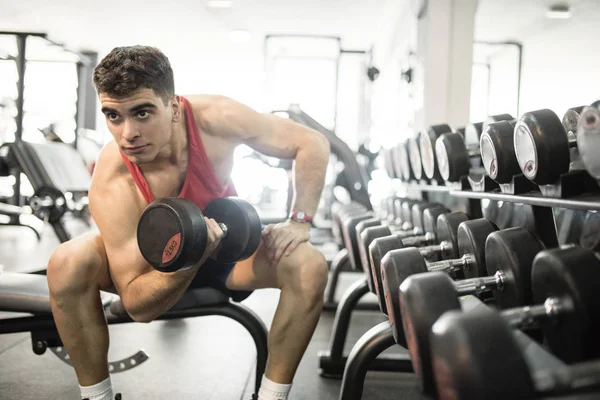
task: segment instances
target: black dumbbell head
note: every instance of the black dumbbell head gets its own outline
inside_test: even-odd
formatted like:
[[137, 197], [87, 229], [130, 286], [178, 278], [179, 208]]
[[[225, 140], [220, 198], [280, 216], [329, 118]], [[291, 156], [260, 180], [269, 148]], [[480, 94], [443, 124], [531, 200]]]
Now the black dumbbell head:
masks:
[[397, 250], [393, 250], [387, 253], [382, 260], [381, 265], [381, 273], [382, 285], [384, 292], [384, 297], [393, 335], [397, 343], [406, 348], [406, 341], [402, 326], [401, 311], [399, 301], [399, 288], [403, 281], [409, 276], [419, 273], [427, 272], [427, 264], [417, 248], [411, 247]]
[[[481, 134], [482, 133], [486, 130], [486, 129], [489, 124], [502, 121], [508, 121], [516, 119], [511, 115], [509, 114], [497, 114], [495, 115], [490, 116], [483, 122]], [[476, 142], [478, 145], [480, 137], [478, 137]], [[468, 141], [465, 143], [469, 144], [472, 142]]]
[[444, 207], [438, 207], [434, 208], [430, 208], [426, 209], [423, 213], [423, 228], [424, 232], [433, 234], [435, 238], [435, 243], [439, 242], [437, 234], [437, 220], [440, 215], [448, 213], [448, 210]]
[[424, 177], [423, 168], [419, 146], [417, 137], [412, 137], [408, 139], [408, 146], [409, 158], [411, 166], [411, 169], [416, 180], [420, 180]]
[[514, 128], [517, 121], [502, 121], [488, 124], [480, 139], [480, 150], [483, 165], [489, 177], [499, 183], [510, 183], [514, 175], [522, 174], [517, 160], [514, 147]]
[[376, 217], [373, 212], [367, 212], [367, 213], [345, 217], [342, 221], [342, 232], [345, 246], [348, 250], [348, 254], [351, 265], [354, 269], [361, 270], [360, 261], [360, 256], [358, 246], [358, 241], [356, 233], [356, 226], [362, 221]]
[[419, 377], [423, 391], [431, 395], [435, 394], [435, 387], [431, 357], [429, 336], [431, 328], [438, 318], [446, 312], [453, 310], [461, 310], [461, 305], [456, 292], [453, 280], [446, 273], [438, 271], [418, 274], [408, 277], [399, 287], [399, 301], [401, 309], [403, 327], [415, 374]]
[[399, 172], [402, 180], [407, 182], [415, 178], [411, 168], [407, 142], [403, 142], [397, 145], [396, 154], [397, 161], [396, 167], [399, 168]]
[[470, 263], [461, 271], [465, 278], [472, 278], [486, 276], [487, 274], [485, 258], [485, 251], [486, 241], [490, 234], [498, 230], [498, 227], [490, 221], [484, 218], [467, 221], [460, 224], [457, 234], [458, 250], [457, 256], [461, 257], [466, 254], [473, 258], [475, 266]]
[[525, 113], [518, 121], [514, 133], [514, 143], [516, 156], [521, 170], [528, 179], [539, 185], [552, 184], [556, 182], [561, 175], [569, 171], [570, 157], [570, 152], [568, 138], [560, 119], [553, 111], [545, 109]]
[[460, 224], [470, 219], [464, 212], [452, 212], [452, 213], [439, 214], [436, 227], [438, 240], [440, 242], [447, 242], [452, 245], [440, 254], [442, 259], [452, 259], [458, 257], [458, 241], [457, 234]]
[[479, 312], [464, 313], [460, 311], [450, 311], [441, 316], [431, 329], [431, 352], [433, 356], [433, 368], [436, 385], [437, 398], [474, 399], [530, 399], [534, 397], [535, 387], [530, 375], [529, 368], [520, 347], [505, 320], [496, 312], [489, 309], [484, 309]]
[[384, 237], [391, 234], [391, 233], [388, 227], [379, 225], [366, 228], [360, 235], [361, 249], [360, 256], [361, 254], [361, 263], [363, 267], [363, 270], [368, 281], [369, 287], [372, 293], [376, 293], [374, 279], [372, 276], [371, 258], [370, 256], [369, 247], [374, 240], [381, 237]]
[[543, 243], [532, 233], [522, 227], [515, 227], [502, 230], [490, 234], [486, 242], [485, 248], [487, 275], [492, 276], [499, 271], [504, 275], [502, 290], [493, 291], [498, 308], [504, 309], [524, 305], [532, 304], [531, 291], [531, 267], [534, 259], [538, 253], [544, 249]]
[[418, 139], [422, 165], [426, 177], [430, 179], [440, 179], [441, 177], [437, 165], [434, 148], [436, 139], [443, 134], [452, 132], [452, 129], [446, 124], [431, 125], [426, 132], [421, 132]]
[[411, 220], [414, 227], [419, 229], [420, 231], [425, 232], [424, 219], [424, 215], [425, 211], [429, 210], [433, 210], [437, 209], [441, 213], [450, 212], [447, 208], [440, 204], [432, 203], [417, 203], [412, 206], [411, 211]]
[[462, 176], [468, 175], [471, 166], [469, 156], [464, 141], [460, 134], [456, 133], [448, 133], [442, 135], [437, 139], [435, 144], [436, 158], [440, 175], [446, 181], [455, 182], [459, 181]]
[[596, 179], [600, 179], [600, 111], [594, 107], [586, 107], [582, 112], [577, 132], [577, 143], [579, 154], [588, 173]]
[[138, 247], [145, 260], [156, 269], [163, 272], [172, 272], [191, 267], [200, 260], [206, 247], [207, 229], [202, 212], [191, 200], [176, 198], [159, 198], [148, 205], [142, 214], [138, 223], [137, 229]]
[[387, 315], [387, 311], [381, 277], [381, 263], [383, 258], [388, 252], [392, 250], [404, 248], [402, 241], [397, 235], [391, 235], [391, 233], [384, 236], [374, 239], [369, 246], [369, 252], [371, 271], [371, 275], [380, 307], [382, 312]]
[[570, 307], [571, 311], [561, 313], [555, 318], [544, 322], [542, 326], [546, 340], [550, 348], [556, 356], [569, 364], [600, 357], [600, 342], [597, 337], [600, 330], [600, 296], [598, 292], [598, 282], [600, 282], [600, 262], [595, 253], [577, 246], [571, 245], [560, 248], [543, 251], [536, 256], [533, 264], [532, 281], [533, 300], [535, 304], [544, 304], [548, 298], [558, 298], [563, 306]]
[[204, 211], [205, 216], [225, 225], [227, 228], [227, 233], [220, 243], [220, 249], [215, 259], [218, 263], [230, 263], [244, 260], [252, 256], [257, 249], [261, 239], [261, 225], [260, 218], [255, 208], [248, 202], [236, 197], [228, 197], [214, 200], [208, 204]]

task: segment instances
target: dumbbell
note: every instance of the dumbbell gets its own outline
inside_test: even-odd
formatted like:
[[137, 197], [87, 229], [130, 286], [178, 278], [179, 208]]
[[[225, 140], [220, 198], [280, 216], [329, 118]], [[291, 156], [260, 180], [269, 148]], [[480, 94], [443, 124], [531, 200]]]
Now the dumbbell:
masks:
[[518, 120], [514, 132], [514, 143], [516, 156], [521, 170], [528, 179], [539, 185], [553, 184], [559, 179], [561, 175], [575, 169], [581, 169], [580, 165], [571, 165], [579, 162], [576, 137], [578, 116], [583, 107], [575, 107], [568, 110], [565, 114], [562, 121], [554, 112], [548, 109], [542, 109], [526, 113]]
[[219, 198], [208, 204], [203, 212], [192, 202], [186, 199], [169, 197], [156, 199], [146, 207], [140, 218], [137, 228], [137, 237], [139, 250], [148, 263], [160, 272], [172, 272], [190, 268], [200, 261], [206, 248], [208, 234], [204, 216], [216, 220], [224, 233], [216, 253], [215, 261], [222, 263], [241, 261], [251, 256], [257, 250], [261, 237], [261, 224], [259, 216], [254, 207], [246, 201], [236, 197]]
[[434, 152], [435, 142], [440, 135], [447, 133], [451, 133], [452, 129], [446, 124], [431, 125], [426, 131], [423, 131], [418, 134], [418, 140], [421, 162], [424, 173], [427, 178], [436, 180], [440, 180], [441, 176], [439, 171]]
[[497, 230], [497, 226], [488, 220], [481, 218], [460, 223], [455, 234], [459, 258], [427, 263], [423, 256], [418, 248], [410, 247], [388, 251], [381, 261], [380, 272], [382, 293], [393, 334], [396, 342], [406, 347], [406, 339], [402, 327], [402, 318], [399, 300], [399, 288], [406, 278], [415, 274], [431, 271], [441, 271], [452, 275], [457, 278], [464, 278], [477, 277], [486, 274], [484, 254], [486, 238], [493, 232]]
[[577, 132], [577, 144], [580, 156], [585, 167], [589, 174], [596, 179], [600, 180], [600, 151], [600, 111], [594, 107], [585, 107], [581, 114], [579, 125]]
[[[401, 238], [409, 242], [413, 245], [420, 242], [424, 243], [429, 240], [434, 241], [437, 237], [435, 226], [438, 216], [450, 212], [444, 207], [437, 204], [430, 205], [417, 203], [413, 205], [413, 219], [416, 229], [412, 232], [420, 231], [420, 235], [411, 236], [403, 231], [393, 233], [394, 237]], [[356, 233], [358, 241], [360, 260], [367, 278], [369, 287], [372, 292], [376, 293], [375, 283], [371, 271], [372, 268], [369, 247], [374, 240], [381, 237], [392, 235], [392, 230], [380, 222], [376, 219], [362, 220], [356, 227]]]
[[[343, 241], [345, 248], [348, 249], [348, 257], [351, 264], [356, 270], [359, 266], [358, 262], [361, 260], [359, 252], [358, 241], [356, 230], [357, 225], [362, 221], [369, 220], [376, 220], [393, 230], [407, 236], [413, 235], [414, 229], [411, 219], [411, 209], [413, 205], [418, 204], [425, 203], [421, 201], [411, 200], [403, 200], [399, 198], [394, 198], [394, 216], [401, 214], [400, 218], [395, 218], [392, 222], [388, 219], [382, 220], [377, 217], [376, 213], [370, 211], [354, 213], [350, 213], [342, 217], [341, 226]], [[402, 225], [411, 229], [402, 231], [401, 229]]]
[[[434, 370], [438, 394], [438, 399], [494, 399], [577, 398], [588, 399], [597, 398], [600, 387], [600, 361], [590, 361], [538, 370], [531, 369], [528, 364], [528, 358], [512, 334], [511, 329], [500, 315], [490, 310], [477, 313], [467, 313], [451, 312], [444, 315], [435, 325], [432, 335], [436, 350]], [[465, 349], [459, 354], [455, 351], [457, 348]], [[587, 397], [574, 395], [587, 393]]]
[[[600, 355], [600, 343], [597, 338], [600, 326], [600, 297], [597, 292], [597, 286], [600, 279], [600, 263], [596, 254], [580, 247], [572, 245], [540, 252], [534, 260], [532, 275], [533, 301], [539, 305], [497, 312], [463, 313], [456, 311], [447, 312], [432, 326], [431, 339], [435, 381], [441, 398], [478, 398], [527, 399], [555, 394], [565, 389], [573, 389], [586, 384], [586, 378], [598, 384], [599, 372], [597, 364], [577, 364], [561, 369], [556, 373], [549, 372], [539, 375], [531, 373], [523, 354], [512, 333], [514, 327], [540, 323], [544, 332], [548, 348], [563, 361], [570, 364], [597, 359]], [[500, 372], [503, 378], [498, 381]]]
[[466, 126], [464, 138], [459, 132], [441, 134], [436, 140], [435, 145], [435, 155], [441, 177], [446, 181], [454, 182], [459, 181], [462, 176], [468, 175], [470, 169], [480, 167], [481, 163], [480, 137], [484, 128], [491, 123], [513, 119], [513, 117], [507, 114], [502, 114], [489, 117], [485, 122], [471, 123]]
[[[383, 261], [389, 252], [408, 247], [422, 245], [425, 247], [417, 248], [412, 248], [422, 257], [427, 259], [436, 256], [439, 258], [450, 258], [457, 257], [457, 253], [459, 246], [457, 237], [457, 233], [460, 225], [464, 222], [470, 219], [464, 212], [441, 213], [435, 221], [435, 229], [433, 221], [428, 220], [426, 228], [427, 233], [422, 237], [410, 238], [406, 239], [393, 234], [374, 239], [369, 246], [369, 264], [371, 268], [371, 277], [379, 303], [381, 311], [388, 316], [390, 311], [386, 302], [385, 291], [383, 286], [382, 273], [381, 274]], [[424, 246], [436, 240], [439, 243], [431, 246]]]
[[382, 149], [381, 153], [382, 155], [382, 160], [384, 169], [387, 175], [390, 179], [394, 179], [398, 177], [396, 175], [395, 173], [396, 169], [394, 165], [393, 153], [393, 149]]
[[417, 181], [423, 179], [424, 173], [418, 141], [418, 137], [414, 136], [408, 137], [407, 144], [408, 154], [412, 173]]
[[514, 176], [522, 174], [515, 152], [514, 139], [514, 133], [517, 120], [511, 120], [509, 121], [502, 121], [488, 124], [485, 129], [480, 138], [480, 148], [482, 163], [488, 176], [499, 184], [504, 184], [511, 183]]
[[406, 141], [398, 144], [395, 149], [395, 157], [396, 161], [394, 165], [395, 165], [396, 169], [396, 175], [399, 176], [402, 181], [408, 182], [416, 178], [413, 173], [411, 168], [408, 147], [408, 142]]
[[408, 277], [399, 286], [399, 301], [403, 327], [414, 370], [420, 380], [423, 390], [427, 393], [434, 394], [433, 367], [431, 363], [431, 354], [429, 336], [431, 328], [440, 316], [448, 311], [461, 309], [460, 296], [493, 293], [496, 306], [501, 309], [532, 304], [531, 285], [530, 279], [533, 260], [544, 247], [539, 239], [526, 229], [516, 227], [490, 233], [485, 243], [485, 257], [480, 258], [487, 276], [455, 281], [446, 273], [440, 271], [421, 273]]
[[331, 211], [332, 225], [332, 234], [338, 244], [339, 245], [343, 245], [343, 240], [341, 223], [341, 219], [346, 215], [354, 213], [354, 214], [368, 212], [365, 206], [359, 203], [354, 202], [347, 204], [342, 204], [337, 202], [332, 205]]

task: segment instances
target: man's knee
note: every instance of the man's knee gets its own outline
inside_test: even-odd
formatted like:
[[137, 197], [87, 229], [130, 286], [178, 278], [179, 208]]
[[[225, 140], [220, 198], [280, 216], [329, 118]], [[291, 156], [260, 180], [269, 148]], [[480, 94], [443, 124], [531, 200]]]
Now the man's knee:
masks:
[[100, 257], [94, 255], [88, 243], [82, 240], [73, 240], [62, 244], [57, 247], [50, 258], [47, 268], [47, 275], [50, 292], [53, 296], [62, 296], [72, 294], [76, 295], [86, 291], [93, 287], [98, 287], [98, 274], [102, 265], [102, 261]]
[[298, 247], [298, 261], [294, 265], [290, 265], [289, 276], [290, 282], [288, 282], [294, 289], [302, 292], [303, 296], [318, 301], [322, 301], [323, 295], [328, 279], [328, 269], [326, 260], [323, 254], [312, 246], [308, 245]]

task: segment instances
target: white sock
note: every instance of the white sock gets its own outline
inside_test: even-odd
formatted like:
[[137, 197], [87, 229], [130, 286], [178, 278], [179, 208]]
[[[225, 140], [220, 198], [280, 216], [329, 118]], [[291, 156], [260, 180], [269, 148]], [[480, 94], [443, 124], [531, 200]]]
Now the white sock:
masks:
[[101, 382], [91, 386], [80, 386], [81, 394], [81, 399], [98, 400], [113, 400], [113, 393], [111, 381], [110, 376]]
[[289, 391], [290, 391], [292, 384], [281, 384], [273, 382], [267, 378], [263, 375], [261, 386], [259, 390], [258, 396], [258, 400], [287, 400]]

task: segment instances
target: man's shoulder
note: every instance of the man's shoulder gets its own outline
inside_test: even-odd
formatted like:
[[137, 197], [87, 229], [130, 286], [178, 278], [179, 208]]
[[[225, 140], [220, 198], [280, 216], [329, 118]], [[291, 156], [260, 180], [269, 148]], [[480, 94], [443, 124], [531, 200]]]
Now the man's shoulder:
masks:
[[103, 191], [111, 187], [120, 183], [126, 183], [129, 173], [120, 153], [120, 150], [114, 139], [104, 146], [99, 155], [94, 172], [94, 175], [92, 181], [92, 186], [90, 192], [99, 190]]

